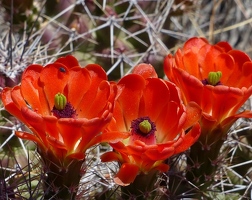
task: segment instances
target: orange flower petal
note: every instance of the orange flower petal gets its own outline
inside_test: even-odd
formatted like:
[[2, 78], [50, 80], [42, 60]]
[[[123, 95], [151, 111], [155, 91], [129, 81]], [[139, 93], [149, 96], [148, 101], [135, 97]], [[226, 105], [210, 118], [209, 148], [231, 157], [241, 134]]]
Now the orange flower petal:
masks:
[[103, 80], [107, 80], [107, 76], [105, 71], [104, 70], [100, 65], [96, 64], [89, 64], [84, 68], [88, 69], [89, 72], [92, 78], [92, 80], [96, 80], [93, 82], [97, 82], [98, 83], [102, 81]]
[[223, 128], [223, 129], [228, 131], [228, 130], [230, 127], [237, 119], [242, 118], [252, 118], [252, 111], [246, 111], [239, 113], [229, 117], [222, 121], [221, 125]]
[[[59, 160], [64, 160], [66, 157], [68, 151], [65, 145], [60, 141], [56, 139], [49, 135], [48, 134], [47, 140], [50, 145], [48, 145], [49, 148], [53, 153]], [[45, 153], [44, 151], [43, 153]]]
[[119, 160], [118, 156], [120, 155], [115, 152], [107, 152], [103, 154], [100, 156], [101, 161], [104, 162], [119, 161]]
[[15, 134], [16, 136], [22, 139], [27, 140], [33, 141], [39, 145], [43, 146], [43, 144], [39, 139], [38, 137], [30, 133], [25, 132], [21, 131], [16, 131]]
[[74, 67], [79, 66], [78, 60], [74, 57], [70, 55], [65, 56], [67, 57], [62, 57], [57, 59], [55, 62], [56, 63], [60, 63], [64, 65], [68, 68], [70, 69], [70, 68]]
[[173, 70], [173, 76], [175, 77], [169, 77], [170, 80], [178, 85], [180, 89], [183, 93], [183, 99], [186, 104], [190, 101], [193, 101], [200, 105], [202, 108], [201, 103], [204, 97], [203, 92], [203, 85], [201, 81], [195, 77], [189, 74], [188, 72], [180, 70], [181, 69], [175, 68]]
[[89, 73], [87, 69], [78, 67], [73, 67], [69, 72], [68, 82], [66, 87], [64, 90], [64, 91], [67, 95], [67, 99], [76, 110], [79, 116], [80, 118], [81, 116], [82, 111], [79, 107], [84, 95], [85, 95], [90, 88], [91, 82], [91, 78]]
[[[94, 99], [95, 99], [97, 94], [97, 90], [98, 90], [100, 86], [102, 88], [102, 86], [101, 82], [105, 82], [107, 79], [106, 73], [105, 72], [101, 66], [94, 64], [90, 64], [86, 66], [85, 69], [88, 70], [91, 80], [91, 82], [89, 86], [89, 90], [86, 92], [81, 101], [77, 109], [78, 109], [79, 117], [82, 117], [91, 118], [96, 112], [93, 113], [90, 108], [93, 103]], [[105, 83], [103, 83], [104, 88], [103, 89], [105, 89], [104, 91], [107, 89], [105, 85], [107, 84]], [[107, 99], [105, 102], [101, 102], [104, 104], [102, 104], [103, 106], [106, 101], [107, 103]], [[104, 94], [104, 96], [107, 96], [109, 94]]]
[[[69, 151], [73, 151], [77, 142], [81, 142], [79, 141], [82, 137], [82, 131], [81, 126], [86, 122], [80, 119], [64, 118], [60, 118], [62, 119], [59, 119], [57, 124], [58, 130], [59, 133], [62, 139], [62, 141], [66, 147]], [[86, 142], [88, 142], [87, 140]]]
[[186, 41], [186, 43], [184, 45], [183, 49], [189, 49], [196, 54], [198, 53], [199, 49], [201, 49], [201, 47], [209, 43], [208, 42], [205, 38], [200, 38], [194, 37]]
[[47, 141], [51, 144], [51, 148], [52, 146], [54, 151], [60, 153], [58, 154], [62, 156], [63, 154], [61, 154], [61, 150], [64, 150], [64, 154], [65, 154], [67, 153], [67, 149], [65, 145], [62, 141], [60, 141], [57, 139], [49, 135], [47, 137]]
[[[231, 76], [235, 66], [234, 64], [234, 60], [231, 55], [230, 55], [226, 53], [221, 53], [221, 54], [217, 56], [214, 60], [214, 65], [219, 67], [214, 71], [221, 71], [222, 73], [221, 81], [223, 85], [227, 85], [234, 84], [229, 81], [230, 76]], [[207, 78], [208, 77], [203, 77], [202, 79], [203, 81], [203, 78]]]
[[77, 148], [76, 147], [76, 151], [84, 151], [90, 147], [98, 143], [99, 143], [100, 139], [99, 135], [101, 130], [103, 130], [103, 129], [107, 123], [106, 121], [105, 121], [101, 118], [97, 117], [89, 120], [87, 119], [80, 119], [84, 122], [81, 127], [81, 139], [79, 144]]
[[152, 168], [158, 170], [162, 172], [167, 172], [170, 168], [170, 166], [166, 164], [162, 163], [158, 164], [155, 168]]
[[184, 129], [186, 130], [200, 120], [202, 112], [201, 107], [200, 109], [199, 105], [194, 102], [189, 102], [186, 107], [186, 121], [184, 125]]
[[133, 182], [138, 174], [139, 173], [139, 169], [137, 165], [129, 163], [123, 163], [119, 171], [116, 175], [114, 179], [115, 183], [122, 186], [126, 186]]
[[22, 107], [24, 108], [21, 108], [21, 112], [23, 116], [27, 122], [28, 129], [29, 128], [31, 128], [35, 130], [34, 134], [46, 145], [47, 145], [45, 129], [45, 124], [43, 119], [42, 116], [26, 107]]
[[130, 136], [130, 132], [129, 132], [114, 131], [110, 132], [103, 132], [103, 134], [101, 134], [101, 138], [100, 142], [106, 142], [115, 143], [127, 138]]
[[119, 152], [122, 153], [127, 153], [128, 149], [125, 145], [125, 144], [121, 142], [116, 142], [118, 143], [111, 143], [111, 146]]
[[146, 79], [148, 80], [148, 82], [144, 90], [143, 89], [144, 111], [143, 113], [142, 110], [139, 110], [139, 116], [149, 116], [151, 120], [155, 122], [158, 117], [163, 110], [167, 103], [169, 102], [170, 98], [170, 92], [168, 87], [167, 89], [167, 85], [161, 79], [155, 78]]
[[[172, 78], [172, 79], [176, 77], [175, 75], [174, 77], [173, 70], [173, 69], [175, 65], [175, 60], [173, 56], [174, 55], [168, 54], [164, 59], [164, 71], [167, 77], [169, 77], [169, 80], [172, 81], [170, 78]], [[177, 54], [179, 51], [178, 49]]]
[[54, 105], [54, 98], [56, 94], [60, 92], [60, 93], [64, 94], [64, 89], [68, 82], [69, 76], [69, 72], [67, 68], [62, 64], [58, 63], [53, 63], [55, 64], [49, 64], [43, 68], [43, 69], [40, 74], [39, 83], [43, 89], [44, 93], [49, 105], [49, 108], [51, 111]]
[[144, 78], [146, 79], [149, 78], [157, 78], [158, 76], [153, 66], [149, 64], [143, 63], [140, 64], [133, 68], [135, 69], [132, 70], [132, 74], [136, 74], [140, 75]]
[[252, 62], [245, 62], [242, 67], [242, 74], [244, 78], [242, 79], [240, 79], [238, 87], [242, 88], [243, 87], [250, 88], [251, 86], [251, 85], [248, 80], [252, 80]]
[[127, 125], [125, 123], [123, 116], [123, 111], [118, 101], [115, 102], [115, 107], [113, 111], [113, 117], [111, 121], [104, 131], [105, 132], [109, 132], [113, 131], [124, 132], [128, 131]]
[[[233, 57], [234, 62], [232, 70], [232, 74], [229, 77], [226, 83], [228, 84], [227, 86], [237, 87], [241, 88], [242, 86], [245, 87], [250, 87], [251, 85], [251, 79], [250, 81], [246, 81], [249, 79], [245, 78], [243, 72], [242, 74], [243, 68], [243, 64], [247, 62], [250, 62], [251, 64], [251, 61], [248, 55], [243, 52], [236, 50], [233, 50], [228, 52], [228, 54]], [[244, 84], [246, 85], [243, 85]]]
[[[86, 107], [81, 109], [85, 109], [85, 117], [88, 118], [92, 118], [96, 116], [100, 116], [102, 114], [101, 111], [108, 106], [107, 101], [108, 100], [110, 95], [114, 95], [111, 93], [110, 83], [106, 81], [102, 81], [98, 87], [96, 93], [91, 102], [87, 103]], [[109, 110], [112, 110], [108, 108], [106, 108]], [[83, 108], [83, 105], [82, 106]]]
[[23, 98], [24, 98], [33, 109], [42, 114], [49, 115], [51, 111], [49, 107], [49, 105], [45, 95], [41, 87], [38, 82], [40, 74], [43, 68], [42, 66], [38, 65], [30, 65], [24, 72], [22, 77], [21, 84], [21, 90]]
[[[25, 101], [21, 98], [20, 89], [20, 87], [19, 86], [15, 86], [12, 90], [12, 88], [4, 88], [1, 93], [1, 99], [5, 107], [5, 109], [13, 115], [17, 117], [20, 120], [27, 124], [26, 120], [25, 119], [22, 115], [20, 109], [21, 107], [26, 106], [26, 105]], [[15, 97], [15, 101], [13, 101], [12, 97]]]
[[175, 150], [175, 148], [173, 147], [170, 147], [166, 148], [161, 148], [163, 149], [155, 148], [151, 148], [147, 149], [144, 153], [148, 158], [155, 161], [156, 160], [164, 160], [170, 157], [174, 154]]
[[225, 52], [230, 52], [228, 51], [232, 50], [232, 48], [229, 43], [228, 43], [224, 41], [221, 41], [219, 42], [215, 45], [219, 47]]
[[179, 103], [183, 103], [181, 99], [181, 93], [179, 88], [173, 83], [169, 81], [164, 81], [167, 86], [169, 90], [170, 96], [170, 101], [178, 102]]
[[[211, 115], [219, 121], [223, 121], [221, 120], [229, 115], [232, 115], [236, 113], [237, 111], [242, 105], [245, 101], [245, 98], [243, 101], [243, 95], [242, 91], [237, 88], [233, 88], [225, 86], [219, 86], [215, 88], [211, 88], [213, 100], [214, 99], [216, 100], [212, 102], [211, 107], [212, 105], [212, 111]], [[208, 88], [206, 87], [206, 89], [210, 89]], [[218, 98], [218, 101], [216, 101], [217, 100]], [[242, 99], [242, 103], [241, 101]]]
[[[127, 150], [127, 154], [130, 155], [141, 155], [146, 151], [145, 146], [146, 146], [145, 143], [142, 142], [138, 140], [135, 140], [133, 144], [129, 145], [126, 146]], [[120, 151], [121, 153], [121, 150]]]
[[182, 110], [176, 102], [169, 102], [169, 104], [163, 110], [159, 117], [155, 122], [157, 130], [156, 135], [157, 144], [158, 143], [162, 143], [168, 141], [173, 140], [181, 130], [186, 119], [186, 115], [184, 111], [185, 110]]
[[[200, 80], [204, 80], [203, 79], [208, 77], [209, 72], [218, 71], [218, 65], [215, 65], [215, 58], [222, 53], [220, 48], [207, 44], [200, 48], [198, 54], [197, 53], [198, 59], [198, 66], [200, 66], [196, 69], [199, 70], [201, 75], [200, 77], [196, 77]], [[186, 70], [191, 74], [191, 70], [193, 70], [191, 67]]]
[[198, 122], [197, 124], [193, 126], [191, 130], [187, 133], [186, 134], [184, 138], [181, 139], [183, 139], [182, 143], [181, 143], [177, 146], [176, 146], [175, 150], [175, 154], [177, 154], [185, 151], [189, 149], [190, 147], [191, 146], [196, 142], [200, 135], [201, 131], [200, 125]]
[[54, 116], [43, 116], [43, 118], [45, 125], [45, 132], [48, 133], [54, 138], [58, 140], [62, 139], [61, 138], [60, 131], [59, 133], [58, 126], [58, 119]]
[[190, 71], [190, 74], [201, 79], [203, 79], [201, 71], [199, 70], [198, 63], [198, 54], [194, 53], [196, 52], [190, 51], [184, 52], [184, 55], [180, 50], [176, 55], [176, 64], [179, 66], [181, 66], [181, 69], [188, 71]]
[[141, 76], [134, 74], [130, 74], [130, 75], [123, 77], [118, 83], [119, 87], [122, 87], [122, 92], [119, 97], [118, 99], [118, 103], [119, 103], [121, 108], [123, 111], [123, 115], [125, 118], [125, 122], [127, 129], [129, 129], [131, 124], [131, 120], [138, 118], [140, 102], [143, 92], [144, 87], [145, 89], [145, 81]]

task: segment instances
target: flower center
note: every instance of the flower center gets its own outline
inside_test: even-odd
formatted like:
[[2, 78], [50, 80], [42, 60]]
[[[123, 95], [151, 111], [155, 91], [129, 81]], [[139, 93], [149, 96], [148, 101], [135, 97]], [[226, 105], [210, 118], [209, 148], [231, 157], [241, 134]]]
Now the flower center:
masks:
[[67, 98], [61, 93], [57, 93], [54, 98], [54, 106], [52, 112], [57, 118], [72, 118], [76, 117], [76, 111], [72, 105], [69, 103], [71, 102], [67, 102]]
[[222, 76], [222, 75], [221, 71], [217, 71], [219, 72], [209, 72], [208, 77], [207, 79], [202, 80], [202, 83], [205, 85], [211, 85], [213, 86], [220, 85], [222, 84], [220, 80]]
[[55, 95], [54, 100], [54, 105], [57, 110], [63, 110], [65, 107], [67, 103], [67, 99], [66, 98], [63, 94], [59, 93]]
[[151, 121], [149, 117], [140, 117], [140, 118], [133, 120], [131, 124], [132, 133], [138, 134], [142, 136], [147, 136], [155, 133], [156, 129], [156, 127], [154, 123], [154, 122]]
[[144, 120], [140, 123], [139, 124], [139, 129], [142, 133], [147, 134], [150, 132], [152, 127], [150, 122], [148, 120]]

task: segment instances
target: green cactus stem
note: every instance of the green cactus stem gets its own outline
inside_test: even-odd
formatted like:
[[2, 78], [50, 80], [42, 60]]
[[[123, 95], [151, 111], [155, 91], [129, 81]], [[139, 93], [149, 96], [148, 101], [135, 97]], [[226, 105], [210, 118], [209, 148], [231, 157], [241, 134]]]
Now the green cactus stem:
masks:
[[158, 176], [158, 172], [157, 170], [153, 170], [148, 173], [149, 174], [144, 174], [142, 173], [138, 175], [134, 181], [134, 182], [127, 186], [123, 186], [121, 187], [122, 195], [122, 199], [128, 199], [147, 200], [153, 200], [157, 196], [157, 192], [155, 184], [157, 181]]

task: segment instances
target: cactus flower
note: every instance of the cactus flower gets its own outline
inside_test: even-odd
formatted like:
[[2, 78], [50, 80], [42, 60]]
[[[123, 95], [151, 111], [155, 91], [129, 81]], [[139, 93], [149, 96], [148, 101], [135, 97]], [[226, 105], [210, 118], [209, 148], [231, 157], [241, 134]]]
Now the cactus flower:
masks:
[[248, 111], [238, 112], [240, 108], [251, 95], [252, 93], [252, 62], [248, 55], [241, 51], [237, 50], [233, 50], [231, 46], [226, 42], [220, 42], [214, 45], [209, 44], [204, 38], [192, 38], [185, 43], [182, 49], [179, 49], [174, 56], [169, 55], [165, 58], [164, 65], [164, 69], [167, 77], [181, 89], [182, 97], [186, 104], [191, 101], [196, 102], [201, 107], [203, 112], [202, 127], [207, 129], [208, 133], [215, 127], [222, 126], [224, 136], [232, 124], [240, 117], [251, 117], [252, 113]]
[[[1, 94], [1, 98], [6, 110], [16, 117], [21, 121], [30, 129], [32, 133], [21, 131], [16, 131], [16, 135], [23, 139], [34, 141], [37, 145], [39, 153], [46, 166], [51, 173], [47, 177], [52, 180], [46, 180], [47, 183], [51, 181], [55, 186], [66, 185], [63, 187], [72, 186], [78, 183], [80, 176], [78, 172], [85, 158], [85, 153], [88, 148], [101, 141], [101, 132], [112, 118], [112, 114], [117, 88], [115, 84], [108, 83], [105, 71], [99, 65], [91, 64], [83, 68], [80, 67], [77, 60], [72, 56], [68, 56], [63, 58], [59, 58], [56, 62], [49, 64], [44, 67], [39, 65], [33, 64], [27, 67], [22, 76], [21, 84], [10, 88], [8, 87], [4, 88]], [[61, 195], [69, 199], [74, 198], [63, 194]], [[75, 169], [76, 173], [70, 175], [71, 171]], [[55, 174], [60, 174], [56, 179]], [[65, 174], [61, 174], [64, 170], [65, 168]]]
[[[153, 66], [141, 63], [141, 67], [137, 66], [133, 73], [121, 78], [117, 84], [118, 85], [119, 95], [116, 101], [112, 120], [104, 131], [104, 135], [115, 135], [123, 133], [129, 135], [124, 140], [110, 143], [114, 150], [113, 152], [108, 152], [102, 155], [102, 161], [119, 161], [121, 167], [114, 179], [116, 183], [123, 186], [127, 186], [135, 181], [140, 174], [147, 174], [152, 171], [167, 171], [170, 167], [163, 162], [170, 157], [186, 150], [196, 141], [200, 134], [200, 128], [197, 122], [201, 115], [201, 111], [195, 103], [190, 103], [186, 108], [183, 104], [180, 98], [180, 93], [178, 89], [173, 83], [159, 79], [156, 74], [153, 76]], [[139, 191], [139, 188], [134, 189]]]
[[191, 38], [185, 43], [183, 47], [176, 52], [174, 56], [170, 54], [165, 57], [164, 64], [164, 69], [168, 79], [177, 85], [181, 89], [182, 98], [186, 104], [192, 101], [196, 102], [202, 109], [202, 117], [200, 121], [201, 125], [201, 135], [199, 139], [191, 148], [188, 164], [192, 170], [188, 171], [187, 178], [204, 191], [214, 180], [214, 176], [219, 163], [221, 164], [222, 158], [218, 158], [221, 147], [226, 138], [230, 128], [238, 118], [252, 118], [252, 112], [244, 110], [240, 111], [241, 106], [248, 100], [252, 93], [252, 64], [251, 60], [247, 54], [239, 50], [235, 50], [226, 42], [220, 42], [214, 45], [209, 44], [208, 41], [202, 38]]
[[[59, 59], [55, 62], [44, 67], [34, 64], [29, 66], [23, 74], [21, 84], [12, 88], [4, 88], [1, 95], [2, 100], [6, 110], [15, 116], [32, 130], [33, 134], [20, 131], [15, 134], [22, 138], [35, 141], [38, 145], [41, 151], [45, 152], [50, 151], [58, 158], [64, 159], [73, 157], [79, 159], [84, 159], [85, 150], [91, 146], [99, 133], [110, 120], [112, 117], [112, 111], [116, 89], [107, 80], [105, 71], [99, 66], [95, 64], [91, 64], [82, 69], [73, 56], [68, 57]], [[55, 114], [60, 111], [65, 111], [61, 116]], [[68, 103], [71, 108], [66, 110]]]

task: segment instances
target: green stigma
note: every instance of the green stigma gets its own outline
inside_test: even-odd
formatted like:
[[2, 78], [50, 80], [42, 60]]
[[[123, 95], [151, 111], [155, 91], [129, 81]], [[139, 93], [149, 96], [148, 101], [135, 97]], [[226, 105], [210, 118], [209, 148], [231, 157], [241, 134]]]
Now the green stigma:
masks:
[[63, 110], [65, 107], [67, 103], [67, 99], [66, 98], [63, 94], [59, 93], [57, 93], [54, 98], [54, 105], [57, 110]]
[[218, 84], [217, 83], [220, 81], [222, 74], [222, 72], [220, 71], [216, 72], [209, 72], [207, 81], [208, 81], [209, 84], [214, 86]]
[[151, 123], [147, 120], [143, 120], [140, 124], [139, 122], [139, 128], [142, 133], [147, 134], [151, 131], [152, 127]]

